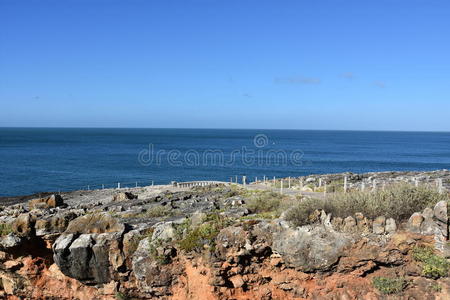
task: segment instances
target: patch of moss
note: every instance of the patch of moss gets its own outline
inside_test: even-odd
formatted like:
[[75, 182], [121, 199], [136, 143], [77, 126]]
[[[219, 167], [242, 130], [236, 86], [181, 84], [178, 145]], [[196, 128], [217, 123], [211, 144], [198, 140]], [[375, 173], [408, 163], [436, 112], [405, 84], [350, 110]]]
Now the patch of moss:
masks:
[[450, 262], [443, 257], [436, 255], [431, 247], [425, 246], [418, 246], [413, 249], [412, 254], [413, 258], [417, 261], [422, 263], [422, 275], [426, 277], [436, 279], [448, 276], [449, 271], [450, 267]]
[[381, 292], [383, 294], [387, 295], [396, 294], [402, 292], [406, 287], [406, 282], [404, 278], [395, 278], [379, 277], [375, 277], [372, 282], [375, 288]]

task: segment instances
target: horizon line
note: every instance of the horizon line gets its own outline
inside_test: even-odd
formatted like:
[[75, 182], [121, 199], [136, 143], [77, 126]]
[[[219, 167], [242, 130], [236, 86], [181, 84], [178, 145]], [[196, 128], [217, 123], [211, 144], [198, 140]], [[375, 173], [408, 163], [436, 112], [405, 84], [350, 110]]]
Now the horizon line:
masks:
[[450, 131], [440, 130], [407, 130], [385, 129], [303, 129], [299, 128], [295, 129], [281, 128], [233, 128], [213, 127], [209, 128], [189, 127], [94, 127], [86, 126], [88, 127], [70, 126], [4, 126], [0, 126], [0, 129], [160, 129], [167, 130], [165, 129], [188, 130], [263, 130], [286, 131], [325, 131], [348, 132], [399, 132], [422, 133], [450, 133]]

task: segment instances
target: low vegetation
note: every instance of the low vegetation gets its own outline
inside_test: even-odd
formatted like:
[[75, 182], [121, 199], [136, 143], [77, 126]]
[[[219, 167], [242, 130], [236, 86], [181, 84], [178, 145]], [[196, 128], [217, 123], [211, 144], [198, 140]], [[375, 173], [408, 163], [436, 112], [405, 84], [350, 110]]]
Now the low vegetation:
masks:
[[414, 212], [421, 211], [427, 207], [432, 207], [438, 202], [442, 200], [449, 200], [448, 194], [441, 194], [434, 190], [428, 187], [416, 187], [405, 184], [388, 186], [384, 190], [360, 192], [362, 191], [353, 191], [346, 193], [338, 193], [330, 195], [325, 199], [306, 199], [302, 201], [289, 210], [286, 217], [290, 221], [297, 226], [307, 225], [312, 221], [308, 218], [317, 210], [324, 210], [336, 217], [344, 218], [358, 213], [362, 213], [369, 218], [375, 218], [378, 216], [384, 216], [388, 218], [392, 218], [398, 221], [406, 221]]
[[180, 237], [178, 244], [181, 249], [187, 252], [200, 252], [204, 249], [205, 245], [211, 249], [214, 249], [215, 245], [214, 243], [217, 236], [222, 229], [230, 225], [231, 221], [217, 213], [213, 213], [206, 216], [203, 221], [199, 226], [194, 227], [189, 220], [179, 226], [178, 230], [177, 230]]
[[450, 268], [450, 262], [443, 257], [436, 255], [431, 247], [425, 246], [418, 246], [413, 249], [412, 257], [417, 261], [421, 263], [422, 267], [422, 275], [426, 277], [436, 279], [448, 276]]
[[395, 278], [379, 277], [375, 277], [372, 282], [374, 287], [378, 290], [383, 294], [387, 295], [396, 294], [401, 292], [405, 289], [407, 284], [405, 279], [403, 278]]
[[0, 226], [0, 236], [4, 236], [8, 235], [8, 234], [13, 232], [11, 224], [7, 223], [1, 223]]
[[149, 242], [149, 253], [153, 260], [157, 261], [159, 264], [164, 265], [171, 263], [171, 257], [162, 253], [159, 252], [158, 249], [164, 246], [162, 240], [158, 239], [151, 241], [151, 239], [149, 236], [150, 241]]
[[277, 211], [280, 207], [283, 196], [280, 194], [275, 192], [263, 191], [265, 192], [260, 192], [250, 196], [246, 201], [246, 205], [249, 210], [253, 213], [263, 213]]
[[130, 255], [134, 254], [134, 253], [137, 249], [141, 240], [145, 238], [149, 238], [151, 240], [154, 230], [153, 226], [152, 228], [150, 228], [144, 233], [132, 236], [131, 240], [129, 242], [129, 251]]
[[171, 216], [174, 214], [174, 210], [166, 206], [156, 206], [148, 210], [144, 213], [144, 216], [150, 218], [155, 218], [160, 217]]

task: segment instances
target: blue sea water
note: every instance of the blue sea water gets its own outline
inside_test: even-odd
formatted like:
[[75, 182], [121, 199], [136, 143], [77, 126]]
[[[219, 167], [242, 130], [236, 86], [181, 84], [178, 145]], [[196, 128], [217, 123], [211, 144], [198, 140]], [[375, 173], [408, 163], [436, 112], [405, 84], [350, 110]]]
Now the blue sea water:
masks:
[[71, 190], [117, 186], [118, 181], [123, 186], [143, 185], [168, 183], [172, 181], [209, 180], [220, 180], [229, 181], [231, 177], [244, 175], [253, 180], [255, 176], [282, 177], [321, 173], [405, 170], [430, 170], [450, 168], [450, 133], [412, 132], [269, 130], [187, 129], [111, 129], [47, 128], [0, 128], [0, 196], [21, 195], [47, 191]]

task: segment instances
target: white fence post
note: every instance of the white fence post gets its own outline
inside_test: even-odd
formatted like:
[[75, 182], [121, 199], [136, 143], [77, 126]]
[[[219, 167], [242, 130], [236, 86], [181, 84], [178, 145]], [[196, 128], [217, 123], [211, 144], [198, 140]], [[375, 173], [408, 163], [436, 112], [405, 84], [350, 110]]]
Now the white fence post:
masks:
[[117, 188], [120, 189], [120, 182], [118, 182]]
[[291, 177], [288, 177], [288, 187], [290, 190], [291, 186]]
[[346, 193], [348, 188], [347, 183], [348, 185], [348, 180], [346, 175], [344, 178], [344, 193]]
[[442, 178], [439, 178], [438, 181], [438, 192], [442, 194], [443, 192], [444, 194], [443, 186], [443, 182]]
[[281, 179], [280, 184], [280, 194], [283, 194], [283, 179]]
[[246, 184], [246, 176], [242, 176], [242, 182], [245, 187]]

